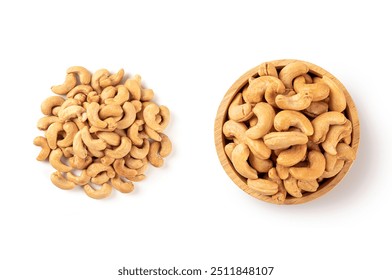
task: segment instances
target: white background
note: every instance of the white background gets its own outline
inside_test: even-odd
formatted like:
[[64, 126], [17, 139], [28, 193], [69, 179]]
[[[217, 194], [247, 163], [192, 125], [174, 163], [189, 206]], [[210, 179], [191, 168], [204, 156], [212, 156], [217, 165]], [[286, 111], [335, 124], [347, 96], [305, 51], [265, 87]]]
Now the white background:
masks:
[[[68, 1], [2, 1], [0, 5], [1, 157], [0, 230], [0, 279], [151, 279], [155, 277], [117, 277], [117, 268], [158, 267], [200, 268], [207, 271], [212, 266], [276, 266], [273, 275], [265, 279], [308, 279], [361, 278], [390, 279], [392, 189], [391, 182], [391, 85], [392, 46], [390, 38], [392, 22], [386, 1], [319, 1]], [[302, 59], [319, 65], [340, 79], [351, 94], [357, 106], [361, 123], [361, 142], [357, 160], [343, 182], [327, 195], [307, 204], [295, 206], [277, 206], [256, 200], [239, 189], [224, 172], [216, 155], [213, 136], [214, 118], [222, 97], [234, 81], [247, 70], [263, 62], [283, 58]], [[36, 128], [36, 121], [41, 117], [40, 102], [51, 94], [50, 85], [62, 83], [67, 67], [81, 64], [92, 71], [105, 67], [114, 72], [123, 67], [129, 75], [140, 74], [146, 85], [154, 89], [158, 103], [168, 106], [172, 113], [172, 121], [167, 131], [174, 144], [174, 153], [167, 159], [164, 169], [148, 169], [148, 179], [137, 184], [135, 192], [127, 196], [115, 192], [110, 199], [99, 201], [88, 198], [82, 190], [62, 191], [51, 184], [49, 177], [52, 170], [49, 164], [35, 161], [39, 149], [32, 144], [34, 137], [41, 134]], [[180, 279], [210, 279], [225, 278], [205, 275], [197, 277], [176, 277]], [[251, 277], [233, 277], [229, 279], [256, 279]]]

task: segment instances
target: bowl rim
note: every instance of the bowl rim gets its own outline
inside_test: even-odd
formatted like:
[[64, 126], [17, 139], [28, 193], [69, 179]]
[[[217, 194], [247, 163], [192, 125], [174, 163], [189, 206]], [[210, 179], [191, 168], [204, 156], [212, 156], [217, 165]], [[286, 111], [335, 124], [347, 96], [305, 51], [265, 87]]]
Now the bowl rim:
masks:
[[[346, 161], [341, 171], [336, 175], [322, 183], [316, 192], [306, 194], [300, 198], [290, 197], [285, 199], [284, 203], [279, 203], [268, 196], [265, 196], [249, 188], [242, 176], [237, 173], [227, 156], [224, 149], [225, 138], [222, 131], [224, 122], [227, 118], [227, 113], [229, 105], [235, 96], [248, 82], [248, 78], [257, 76], [260, 64], [245, 73], [233, 83], [224, 96], [218, 108], [215, 120], [214, 129], [214, 137], [217, 154], [221, 164], [226, 173], [237, 186], [250, 195], [260, 200], [275, 204], [281, 204], [288, 205], [299, 204], [311, 201], [325, 194], [331, 190], [346, 176], [354, 161], [350, 162]], [[321, 76], [325, 75], [335, 82], [335, 83], [344, 93], [347, 105], [345, 111], [345, 115], [352, 123], [352, 140], [350, 145], [353, 149], [356, 156], [358, 150], [360, 137], [360, 126], [358, 114], [354, 101], [342, 83], [334, 76], [319, 66], [309, 62], [295, 59], [280, 59], [266, 62], [272, 64], [279, 69], [292, 62], [301, 62], [305, 64], [309, 67], [309, 72], [315, 75]]]

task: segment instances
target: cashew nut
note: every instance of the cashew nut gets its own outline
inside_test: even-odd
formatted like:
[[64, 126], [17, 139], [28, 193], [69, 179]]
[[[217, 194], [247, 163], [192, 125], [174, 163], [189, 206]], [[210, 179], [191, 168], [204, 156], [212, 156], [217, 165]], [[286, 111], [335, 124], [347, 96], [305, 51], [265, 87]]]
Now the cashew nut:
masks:
[[140, 100], [143, 101], [149, 101], [153, 99], [154, 95], [154, 91], [151, 89], [149, 89], [141, 88], [141, 96]]
[[155, 141], [160, 142], [161, 140], [161, 138], [158, 132], [154, 130], [147, 125], [145, 124], [144, 126], [144, 130], [148, 137]]
[[353, 161], [355, 158], [355, 153], [352, 147], [345, 143], [338, 143], [336, 147], [337, 153], [337, 157], [338, 159], [342, 159], [346, 161]]
[[303, 160], [306, 155], [307, 150], [307, 146], [308, 145], [305, 144], [301, 145], [295, 145], [290, 148], [279, 153], [279, 155], [276, 161], [279, 164], [283, 166], [289, 167], [294, 165], [298, 163]]
[[119, 146], [121, 142], [121, 137], [118, 133], [112, 132], [97, 132], [96, 134], [98, 137], [99, 138], [106, 142], [108, 145], [115, 146]]
[[91, 86], [87, 85], [77, 85], [71, 90], [67, 93], [67, 98], [74, 98], [75, 100], [76, 95], [81, 94], [87, 97], [89, 93], [93, 90]]
[[46, 138], [49, 146], [52, 150], [57, 148], [57, 139], [59, 134], [63, 129], [63, 124], [59, 122], [55, 122], [51, 124], [50, 124], [45, 133]]
[[337, 154], [336, 147], [338, 143], [341, 140], [346, 137], [352, 134], [352, 125], [350, 121], [346, 119], [346, 122], [342, 125], [332, 125], [328, 132], [325, 140], [322, 144], [323, 149], [328, 153], [332, 155], [336, 155]]
[[235, 169], [240, 175], [246, 178], [251, 179], [256, 179], [258, 178], [257, 171], [249, 165], [247, 161], [250, 154], [250, 151], [247, 145], [240, 143], [233, 150], [231, 156], [232, 162]]
[[298, 186], [301, 190], [309, 192], [314, 192], [318, 190], [319, 185], [317, 181], [318, 180], [314, 180], [308, 181], [298, 180], [297, 183]]
[[[272, 168], [273, 164], [271, 160], [267, 159], [261, 159], [255, 156], [251, 153], [250, 152], [249, 158], [249, 162], [250, 166], [260, 173], [265, 173], [269, 171]], [[235, 143], [230, 143], [233, 144]]]
[[[232, 152], [234, 149], [236, 145], [235, 143], [228, 143], [230, 144], [226, 144], [224, 148], [225, 152], [227, 156], [230, 160], [231, 162], [232, 160]], [[254, 168], [253, 165], [252, 167]]]
[[72, 156], [74, 157], [69, 158], [69, 162], [70, 166], [76, 169], [82, 170], [88, 167], [92, 162], [92, 158], [89, 156], [83, 159], [76, 155]]
[[58, 114], [60, 121], [67, 121], [71, 119], [78, 118], [83, 121], [84, 121], [81, 114], [85, 112], [85, 109], [82, 107], [78, 105], [72, 105], [70, 106], [65, 108], [59, 111]]
[[86, 184], [90, 181], [91, 177], [87, 175], [87, 170], [82, 170], [81, 174], [78, 176], [74, 175], [72, 172], [68, 172], [67, 175], [67, 179], [77, 185], [81, 186]]
[[77, 81], [75, 76], [73, 73], [69, 73], [68, 75], [67, 73], [65, 80], [63, 84], [54, 86], [51, 87], [52, 92], [57, 94], [62, 95], [67, 94], [70, 90], [76, 86]]
[[142, 138], [140, 133], [138, 132], [143, 128], [142, 126], [144, 125], [144, 121], [142, 120], [137, 120], [128, 128], [127, 133], [127, 135], [131, 140], [134, 144], [134, 145], [139, 146], [143, 144], [143, 138]]
[[310, 106], [310, 105], [312, 101], [312, 96], [309, 92], [303, 91], [300, 92], [294, 95], [288, 96], [290, 95], [283, 95], [281, 94], [276, 96], [275, 101], [276, 105], [281, 109], [296, 110], [298, 111], [303, 110]]
[[320, 181], [325, 178], [330, 178], [336, 176], [342, 169], [345, 163], [345, 161], [341, 159], [337, 159], [335, 165], [332, 170], [328, 171], [324, 171], [320, 177], [319, 179]]
[[331, 111], [322, 114], [315, 118], [312, 122], [313, 127], [314, 129], [314, 133], [312, 137], [311, 135], [311, 139], [314, 143], [318, 144], [316, 143], [324, 142], [327, 134], [330, 129], [330, 126], [335, 125], [341, 125], [345, 123], [346, 123], [347, 119], [346, 118], [342, 113], [338, 112]]
[[56, 171], [52, 173], [50, 178], [53, 184], [61, 189], [65, 190], [69, 190], [73, 189], [76, 185], [72, 182], [63, 177], [62, 173], [60, 171]]
[[289, 172], [295, 179], [300, 180], [306, 181], [315, 180], [320, 177], [323, 173], [325, 169], [326, 165], [326, 161], [322, 153], [317, 151], [312, 150], [308, 154], [308, 158], [309, 166], [307, 167], [293, 167], [289, 168]]
[[275, 203], [279, 204], [283, 204], [286, 198], [287, 194], [287, 192], [284, 186], [283, 182], [278, 175], [277, 172], [276, 168], [271, 168], [268, 172], [268, 179], [278, 184], [278, 192], [275, 194], [271, 196], [271, 198]]
[[100, 109], [98, 114], [100, 118], [101, 119], [105, 119], [111, 117], [118, 117], [123, 115], [123, 110], [121, 106], [116, 104], [111, 104], [109, 105], [103, 105]]
[[130, 151], [130, 155], [134, 158], [138, 159], [142, 159], [146, 157], [149, 151], [150, 147], [150, 143], [148, 139], [144, 139], [143, 142], [143, 144], [141, 148], [139, 148], [135, 145], [132, 146]]
[[75, 156], [80, 157], [78, 158], [85, 159], [87, 156], [87, 150], [84, 145], [82, 138], [81, 131], [78, 131], [75, 135], [73, 141], [73, 148]]
[[279, 78], [283, 83], [286, 88], [292, 88], [293, 86], [292, 81], [297, 77], [307, 73], [309, 70], [308, 66], [301, 62], [297, 61], [288, 64], [282, 68], [279, 74]]
[[298, 187], [298, 183], [297, 179], [292, 176], [289, 176], [288, 178], [283, 181], [284, 186], [287, 192], [292, 196], [298, 198], [302, 197], [302, 193], [300, 188]]
[[106, 183], [104, 183], [98, 190], [94, 189], [91, 185], [88, 184], [84, 185], [83, 189], [88, 196], [95, 199], [102, 199], [107, 197], [110, 196], [112, 190], [112, 186], [110, 184]]
[[57, 170], [61, 172], [68, 172], [72, 170], [72, 167], [68, 166], [61, 162], [61, 158], [63, 157], [63, 153], [60, 148], [58, 148], [56, 149], [51, 151], [50, 155], [49, 156], [49, 161], [52, 166]]
[[286, 167], [282, 165], [278, 164], [276, 166], [277, 173], [280, 178], [280, 179], [284, 180], [288, 178], [289, 176], [289, 167]]
[[290, 131], [286, 132], [272, 132], [264, 136], [264, 142], [266, 146], [270, 149], [274, 150], [279, 149], [286, 149], [294, 145], [300, 145], [305, 144], [308, 142], [308, 138], [304, 133], [295, 131]]
[[63, 98], [60, 96], [51, 96], [44, 100], [42, 104], [41, 105], [41, 112], [45, 115], [52, 115], [52, 111], [54, 107], [61, 106], [64, 102], [64, 98]]
[[68, 67], [67, 72], [68, 74], [72, 73], [76, 74], [79, 78], [80, 83], [84, 85], [88, 85], [90, 83], [91, 79], [91, 74], [86, 68], [79, 66]]
[[[149, 127], [158, 132], [163, 132], [163, 131], [167, 126], [170, 120], [170, 113], [167, 107], [165, 106], [159, 106], [155, 103], [151, 103], [144, 108], [143, 112], [143, 116], [144, 120]], [[156, 121], [156, 115], [157, 115], [160, 114], [163, 118], [162, 122], [158, 123]]]
[[53, 123], [58, 122], [60, 122], [59, 118], [56, 116], [47, 116], [40, 118], [37, 123], [37, 128], [40, 130], [47, 130], [49, 126]]
[[328, 97], [329, 95], [330, 90], [327, 84], [326, 84], [322, 82], [307, 84], [304, 76], [298, 76], [298, 77], [294, 79], [294, 90], [297, 92], [303, 92], [301, 91], [309, 92], [312, 96], [312, 100], [315, 101], [320, 101]]
[[113, 164], [113, 167], [119, 176], [122, 176], [130, 180], [134, 177], [138, 175], [137, 172], [137, 170], [129, 168], [125, 166], [125, 161], [122, 157], [121, 159], [116, 159]]
[[140, 81], [134, 78], [130, 79], [127, 79], [124, 85], [128, 90], [130, 94], [130, 99], [133, 100], [140, 100], [141, 98], [141, 92]]
[[34, 145], [42, 147], [41, 148], [41, 150], [39, 154], [36, 159], [40, 161], [42, 161], [46, 160], [51, 152], [51, 150], [49, 146], [45, 137], [39, 136], [34, 139]]
[[323, 101], [318, 101], [314, 102], [311, 102], [311, 103], [308, 108], [305, 109], [304, 112], [307, 115], [314, 118], [328, 111], [328, 103], [327, 103]]
[[253, 116], [252, 105], [248, 103], [243, 104], [242, 93], [238, 93], [234, 98], [229, 107], [228, 112], [229, 119], [240, 122], [248, 120]]
[[130, 102], [125, 102], [122, 107], [125, 114], [121, 120], [117, 122], [117, 128], [120, 129], [125, 129], [131, 126], [134, 122], [136, 118], [136, 111], [132, 103]]
[[73, 122], [68, 122], [64, 123], [62, 128], [65, 132], [65, 137], [61, 140], [57, 141], [57, 145], [60, 147], [65, 148], [71, 146], [73, 142], [73, 140], [75, 136], [78, 131], [78, 129], [77, 125]]
[[91, 85], [94, 90], [99, 94], [102, 92], [102, 89], [100, 85], [100, 80], [106, 79], [110, 74], [108, 70], [106, 69], [100, 69], [93, 74], [91, 80]]
[[117, 92], [114, 97], [105, 99], [104, 101], [106, 105], [113, 104], [121, 105], [123, 104], [127, 101], [129, 100], [129, 93], [128, 89], [124, 86], [122, 85], [120, 85], [116, 87], [116, 90]]
[[119, 84], [123, 78], [124, 74], [124, 70], [122, 69], [121, 69], [115, 74], [113, 74], [106, 78], [101, 79], [99, 82], [100, 86], [103, 88], [105, 88], [109, 86], [115, 86]]
[[278, 74], [275, 66], [270, 63], [266, 62], [267, 63], [262, 63], [259, 67], [258, 72], [259, 76], [272, 76], [278, 78]]
[[272, 93], [283, 94], [285, 91], [285, 87], [281, 81], [277, 77], [269, 76], [261, 76], [250, 81], [249, 80], [249, 85], [247, 89], [243, 91], [243, 96], [244, 100], [248, 103], [256, 103], [261, 102], [265, 94], [274, 94]]
[[314, 132], [312, 124], [302, 113], [296, 111], [288, 110], [283, 110], [278, 113], [275, 118], [273, 122], [274, 122], [274, 126], [277, 131], [285, 131], [289, 129], [289, 127], [296, 127], [300, 129], [305, 135], [309, 136], [313, 134]]
[[[328, 77], [328, 76], [324, 75], [321, 81], [328, 85], [330, 89], [329, 98], [329, 106], [330, 110], [339, 112], [343, 112], [345, 110], [346, 106], [346, 99], [344, 93], [338, 86], [335, 81]], [[320, 80], [315, 78], [314, 81], [317, 82]]]
[[159, 154], [160, 148], [160, 142], [152, 142], [150, 145], [150, 149], [147, 155], [147, 157], [150, 163], [155, 167], [160, 167], [163, 165], [164, 161], [163, 157]]
[[275, 112], [273, 108], [270, 104], [263, 102], [261, 102], [256, 104], [256, 105], [253, 109], [254, 114], [257, 116], [257, 124], [250, 128], [246, 131], [246, 136], [252, 139], [258, 139], [262, 137], [268, 133], [272, 127], [274, 122]]
[[99, 118], [99, 113], [100, 107], [98, 103], [96, 102], [92, 102], [88, 104], [86, 109], [87, 113], [87, 117], [90, 123], [94, 126], [98, 128], [105, 128], [107, 125], [107, 123]]
[[269, 180], [263, 179], [248, 179], [247, 182], [248, 187], [257, 192], [263, 195], [273, 195], [277, 193], [278, 191], [278, 184], [275, 182]]
[[110, 157], [118, 159], [122, 158], [128, 154], [131, 150], [132, 146], [132, 144], [131, 140], [127, 137], [121, 137], [121, 142], [119, 146], [114, 149], [106, 149], [104, 154]]
[[112, 177], [111, 182], [112, 186], [119, 191], [123, 193], [129, 193], [133, 191], [134, 190], [134, 186], [132, 182], [130, 181], [126, 182], [122, 180], [119, 176], [117, 176], [113, 178]]

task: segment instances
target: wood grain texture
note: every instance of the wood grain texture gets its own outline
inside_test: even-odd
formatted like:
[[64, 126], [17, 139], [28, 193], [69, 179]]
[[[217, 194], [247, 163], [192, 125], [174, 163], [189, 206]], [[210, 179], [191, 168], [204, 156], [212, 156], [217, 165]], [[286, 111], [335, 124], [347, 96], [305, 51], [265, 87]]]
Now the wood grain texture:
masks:
[[[240, 77], [229, 89], [225, 95], [218, 109], [215, 121], [214, 133], [216, 150], [222, 166], [227, 174], [237, 186], [247, 193], [256, 198], [271, 203], [276, 203], [270, 197], [262, 195], [254, 191], [248, 187], [244, 178], [237, 173], [232, 164], [225, 153], [224, 148], [226, 141], [222, 131], [223, 125], [227, 118], [227, 113], [229, 105], [237, 93], [247, 84], [250, 77], [258, 76], [257, 72], [259, 67], [258, 65]], [[358, 149], [360, 137], [360, 125], [357, 110], [353, 100], [347, 90], [339, 80], [327, 71], [318, 66], [308, 62], [302, 61], [310, 68], [309, 72], [317, 76], [321, 77], [325, 75], [332, 79], [344, 93], [347, 101], [347, 107], [345, 111], [346, 116], [352, 123], [353, 129], [351, 146], [354, 150], [356, 155]], [[286, 198], [284, 204], [288, 205], [304, 203], [315, 199], [323, 195], [335, 187], [345, 176], [354, 162], [346, 162], [342, 170], [334, 177], [327, 180], [322, 183], [316, 192], [312, 193], [304, 193], [303, 197], [299, 198], [291, 197]], [[300, 60], [286, 59], [268, 62], [273, 64], [279, 70], [289, 63]]]

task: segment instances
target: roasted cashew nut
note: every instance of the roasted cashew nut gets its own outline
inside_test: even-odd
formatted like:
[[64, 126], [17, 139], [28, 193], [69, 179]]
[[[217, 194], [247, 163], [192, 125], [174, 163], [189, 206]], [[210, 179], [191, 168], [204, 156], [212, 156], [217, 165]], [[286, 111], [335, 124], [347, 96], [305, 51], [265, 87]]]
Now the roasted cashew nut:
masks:
[[278, 74], [276, 68], [273, 64], [267, 62], [260, 64], [258, 71], [259, 76], [272, 76], [278, 78]]
[[129, 127], [135, 122], [136, 116], [136, 112], [135, 108], [131, 102], [125, 102], [122, 107], [125, 114], [121, 120], [117, 122], [117, 128], [120, 129], [125, 129]]
[[104, 101], [106, 105], [113, 104], [121, 105], [123, 104], [127, 101], [129, 100], [129, 93], [128, 89], [124, 86], [122, 85], [120, 85], [116, 87], [116, 90], [117, 92], [114, 97], [105, 99]]
[[318, 180], [314, 180], [308, 181], [298, 180], [297, 183], [298, 186], [301, 190], [309, 192], [314, 192], [318, 190], [319, 185], [317, 181]]
[[[143, 117], [146, 124], [152, 129], [158, 132], [163, 132], [163, 131], [167, 126], [169, 122], [170, 118], [170, 113], [167, 107], [163, 106], [159, 106], [155, 103], [151, 103], [144, 108], [143, 113]], [[163, 119], [159, 124], [156, 120], [156, 117], [159, 113]]]
[[87, 150], [84, 145], [84, 143], [82, 139], [81, 131], [78, 131], [75, 135], [73, 141], [73, 148], [75, 156], [80, 157], [78, 158], [85, 159], [87, 156]]
[[[322, 81], [329, 86], [330, 90], [329, 99], [329, 106], [330, 110], [339, 112], [343, 112], [345, 110], [346, 106], [346, 99], [343, 91], [338, 87], [336, 83], [338, 81], [335, 81], [325, 75], [324, 75], [322, 79], [320, 80]], [[319, 80], [314, 78], [315, 82]]]
[[128, 90], [130, 94], [130, 99], [133, 100], [141, 100], [141, 89], [140, 80], [133, 78], [131, 79], [127, 79], [124, 85]]
[[92, 102], [88, 104], [86, 109], [87, 115], [87, 117], [90, 123], [94, 126], [98, 128], [105, 128], [107, 125], [107, 123], [99, 118], [99, 113], [100, 107], [98, 103], [96, 102]]
[[91, 177], [87, 175], [87, 170], [82, 170], [81, 174], [78, 176], [74, 175], [72, 172], [68, 172], [67, 175], [67, 179], [77, 185], [81, 186], [89, 183], [91, 178]]
[[60, 147], [65, 148], [70, 146], [73, 144], [73, 140], [75, 136], [78, 131], [78, 129], [77, 125], [73, 122], [67, 122], [63, 124], [63, 128], [62, 128], [65, 133], [65, 137], [61, 140], [57, 141], [57, 145]]
[[79, 94], [81, 94], [87, 97], [89, 93], [93, 90], [91, 86], [87, 85], [77, 85], [71, 90], [67, 93], [67, 98], [72, 98], [76, 99], [75, 97]]
[[52, 173], [50, 178], [53, 184], [61, 189], [66, 190], [70, 190], [74, 188], [75, 188], [76, 184], [70, 181], [63, 177], [62, 173], [60, 171], [56, 171]]
[[275, 102], [277, 106], [281, 109], [292, 110], [296, 110], [298, 111], [303, 110], [310, 106], [310, 105], [312, 101], [312, 96], [309, 92], [303, 91], [300, 92], [294, 95], [289, 96], [283, 95], [277, 95], [275, 99]]
[[98, 137], [99, 138], [106, 142], [108, 145], [115, 146], [119, 146], [121, 142], [121, 136], [118, 134], [114, 132], [97, 132], [96, 134]]
[[283, 94], [285, 91], [285, 87], [282, 82], [278, 78], [271, 76], [261, 76], [250, 81], [249, 80], [249, 85], [247, 89], [243, 91], [243, 96], [244, 100], [248, 103], [257, 103], [262, 101], [265, 94]]
[[303, 145], [295, 145], [290, 148], [279, 153], [279, 154], [276, 161], [277, 163], [283, 166], [290, 167], [298, 163], [304, 159], [306, 155], [307, 149], [307, 145], [305, 144], [301, 144]]
[[304, 133], [295, 131], [290, 131], [286, 132], [271, 132], [264, 136], [264, 142], [266, 146], [270, 149], [274, 150], [279, 149], [286, 149], [290, 147], [290, 146], [306, 144], [308, 142], [308, 138]]
[[319, 101], [323, 100], [329, 96], [330, 89], [329, 89], [328, 85], [324, 83], [321, 81], [317, 83], [307, 84], [304, 76], [300, 76], [296, 78], [295, 78], [293, 83], [294, 87], [294, 90], [297, 92], [306, 91], [304, 92], [309, 92], [312, 96], [312, 100], [315, 101]]
[[134, 177], [138, 175], [137, 172], [137, 170], [129, 168], [125, 166], [125, 161], [122, 157], [121, 159], [116, 159], [113, 164], [113, 167], [119, 176], [122, 176], [130, 180]]
[[286, 88], [293, 88], [293, 86], [292, 81], [297, 77], [307, 73], [309, 70], [308, 66], [301, 62], [297, 61], [288, 64], [284, 67], [281, 70], [279, 74], [279, 78], [283, 83]]
[[313, 180], [315, 180], [321, 176], [325, 170], [326, 165], [326, 161], [322, 153], [314, 150], [308, 153], [308, 157], [309, 165], [308, 167], [293, 167], [289, 168], [289, 172], [291, 176], [298, 180], [308, 181]]
[[268, 133], [272, 127], [274, 122], [275, 114], [275, 112], [273, 108], [270, 104], [263, 102], [261, 102], [256, 104], [256, 105], [253, 109], [253, 111], [257, 118], [257, 123], [246, 131], [246, 136], [252, 139], [258, 139], [262, 137]]
[[133, 158], [138, 159], [142, 159], [146, 157], [149, 151], [150, 147], [150, 143], [148, 139], [145, 139], [144, 138], [142, 147], [140, 147], [140, 148], [135, 145], [132, 146], [130, 152], [130, 154]]
[[231, 155], [232, 163], [236, 171], [242, 176], [248, 179], [256, 179], [258, 178], [257, 171], [249, 165], [248, 160], [249, 154], [250, 156], [250, 151], [247, 145], [240, 143], [234, 148]]
[[121, 142], [119, 146], [114, 149], [106, 149], [104, 154], [110, 157], [118, 159], [122, 158], [128, 154], [131, 150], [132, 146], [132, 144], [131, 140], [127, 137], [121, 137]]
[[48, 144], [50, 148], [51, 149], [53, 150], [57, 148], [57, 139], [60, 132], [63, 131], [63, 124], [60, 122], [55, 122], [51, 124], [50, 124], [45, 133], [45, 134], [47, 141]]
[[101, 120], [102, 119], [106, 119], [110, 117], [117, 117], [122, 116], [124, 112], [121, 106], [116, 104], [111, 104], [109, 105], [103, 105], [100, 109], [98, 114]]
[[332, 125], [341, 125], [345, 123], [346, 123], [347, 119], [346, 118], [342, 113], [338, 112], [331, 111], [322, 114], [315, 118], [312, 122], [313, 127], [314, 129], [314, 133], [312, 137], [310, 137], [313, 142], [317, 144], [325, 141], [325, 138]]
[[102, 89], [100, 85], [100, 80], [106, 79], [110, 74], [108, 70], [106, 69], [100, 69], [93, 74], [91, 80], [91, 85], [94, 90], [99, 94], [102, 92]]
[[111, 182], [112, 186], [117, 190], [123, 193], [129, 193], [133, 191], [134, 190], [134, 186], [132, 182], [130, 181], [126, 182], [122, 180], [119, 176], [117, 176], [113, 178], [112, 177]]
[[37, 123], [37, 128], [40, 130], [47, 130], [49, 126], [53, 123], [58, 122], [60, 122], [59, 118], [56, 116], [47, 116], [40, 118]]
[[82, 121], [84, 121], [82, 114], [86, 111], [82, 106], [76, 105], [72, 105], [70, 106], [60, 110], [58, 113], [58, 115], [60, 119], [60, 121], [67, 121], [71, 119], [77, 118], [81, 120]]
[[112, 190], [112, 186], [110, 184], [106, 183], [104, 183], [101, 188], [97, 189], [99, 190], [94, 189], [91, 185], [87, 184], [83, 186], [83, 188], [86, 194], [90, 197], [96, 199], [102, 199], [107, 197], [110, 196]]
[[300, 129], [305, 135], [309, 136], [313, 134], [314, 132], [313, 127], [309, 119], [299, 112], [290, 110], [283, 110], [278, 113], [274, 119], [273, 124], [274, 122], [274, 126], [277, 131], [286, 131], [291, 127], [296, 127]]
[[150, 163], [155, 167], [160, 167], [164, 164], [164, 160], [162, 156], [159, 154], [160, 146], [160, 142], [152, 142], [150, 145], [150, 149], [147, 155], [147, 157]]
[[247, 182], [248, 187], [254, 191], [263, 195], [273, 195], [277, 193], [278, 191], [278, 184], [275, 182], [268, 180], [264, 179], [260, 179], [256, 178], [257, 179], [248, 179]]
[[352, 126], [351, 122], [348, 120], [342, 125], [335, 125], [330, 128], [328, 132], [325, 140], [322, 144], [323, 149], [328, 153], [332, 155], [336, 155], [337, 154], [336, 147], [339, 142], [343, 139], [351, 135], [352, 131]]
[[113, 74], [106, 78], [99, 80], [99, 83], [102, 88], [105, 88], [109, 86], [115, 86], [119, 84], [123, 78], [124, 76], [124, 71], [125, 70], [121, 69], [115, 74]]
[[85, 158], [81, 158], [76, 155], [72, 156], [74, 157], [69, 158], [69, 162], [70, 166], [76, 169], [82, 170], [88, 167], [92, 162], [92, 158], [89, 156], [88, 156]]
[[243, 104], [242, 93], [238, 93], [234, 98], [231, 103], [228, 110], [228, 115], [229, 119], [231, 119], [235, 121], [242, 122], [248, 120], [253, 116], [252, 105], [248, 103]]
[[101, 139], [93, 139], [89, 131], [87, 126], [80, 130], [81, 134], [81, 137], [85, 145], [90, 149], [96, 150], [100, 151], [105, 149], [107, 146], [105, 142]]
[[57, 170], [61, 172], [70, 172], [72, 169], [72, 167], [68, 166], [61, 162], [61, 158], [63, 157], [63, 153], [61, 149], [59, 148], [56, 149], [51, 151], [50, 155], [49, 156], [49, 161], [52, 166]]
[[307, 107], [304, 111], [304, 114], [314, 118], [324, 113], [328, 112], [328, 103], [327, 103], [323, 101], [317, 101], [315, 102], [311, 102], [311, 103], [308, 108]]
[[51, 96], [44, 100], [41, 105], [41, 111], [44, 115], [48, 115], [48, 116], [53, 114], [52, 111], [55, 107], [60, 106], [64, 103], [65, 99], [60, 96]]
[[143, 144], [143, 139], [141, 136], [140, 132], [143, 128], [144, 122], [143, 120], [137, 120], [128, 128], [127, 133], [128, 139], [129, 137], [134, 144], [134, 145], [139, 146]]
[[51, 150], [49, 146], [45, 137], [39, 136], [34, 139], [34, 145], [42, 147], [41, 148], [41, 150], [39, 154], [36, 159], [40, 161], [42, 161], [46, 160], [51, 152]]
[[84, 85], [88, 85], [90, 83], [91, 79], [91, 74], [86, 68], [79, 66], [68, 67], [67, 72], [68, 74], [72, 73], [76, 74], [79, 78], [80, 83]]
[[289, 176], [288, 178], [283, 181], [284, 186], [287, 192], [292, 196], [298, 198], [302, 197], [302, 193], [300, 188], [299, 188], [297, 179], [292, 176]]
[[67, 73], [65, 80], [63, 84], [54, 86], [51, 87], [52, 92], [57, 94], [62, 95], [67, 94], [70, 90], [76, 86], [77, 81], [75, 76], [73, 73], [69, 73], [68, 75]]

